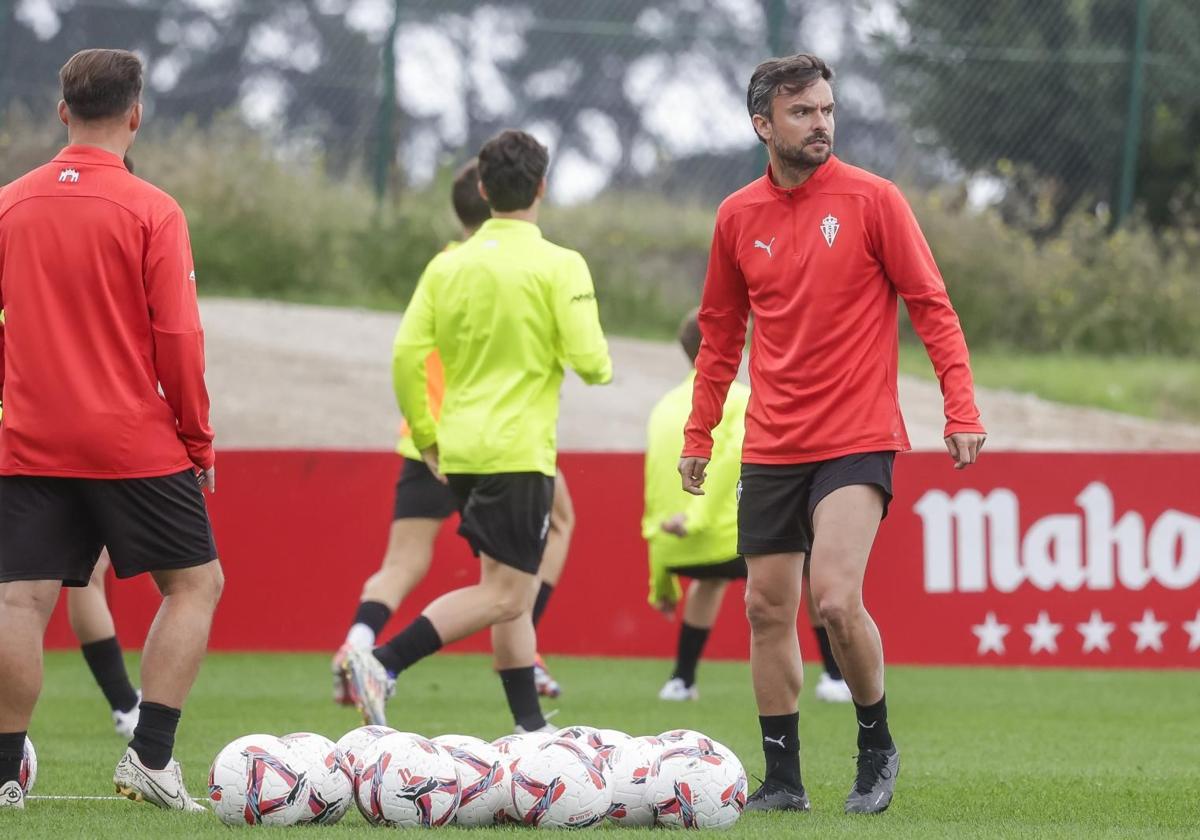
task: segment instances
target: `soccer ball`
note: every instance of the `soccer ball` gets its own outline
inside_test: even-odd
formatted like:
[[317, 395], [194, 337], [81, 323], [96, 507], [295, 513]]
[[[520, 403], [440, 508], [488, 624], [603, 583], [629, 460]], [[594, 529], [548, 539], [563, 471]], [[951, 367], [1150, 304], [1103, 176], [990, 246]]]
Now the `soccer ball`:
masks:
[[227, 825], [295, 825], [312, 814], [309, 805], [311, 789], [303, 767], [284, 742], [275, 736], [256, 734], [238, 738], [220, 751], [214, 760], [209, 772], [209, 795], [217, 816]]
[[586, 828], [602, 822], [607, 815], [611, 804], [611, 792], [604, 774], [604, 762], [586, 745], [567, 739], [554, 739], [535, 751], [521, 757], [511, 766], [511, 788], [515, 815], [525, 826], [551, 828]]
[[586, 743], [591, 735], [599, 731], [594, 727], [583, 725], [576, 725], [562, 728], [553, 734], [552, 738], [581, 741]]
[[447, 749], [458, 747], [459, 748], [477, 748], [486, 746], [490, 746], [489, 742], [473, 736], [456, 734], [448, 734], [438, 736], [432, 739], [433, 742]]
[[346, 765], [342, 754], [334, 742], [320, 735], [312, 733], [294, 733], [281, 738], [287, 745], [298, 766], [302, 768], [310, 786], [309, 804], [310, 814], [300, 821], [321, 824], [334, 824], [342, 818], [351, 806], [353, 799], [353, 773]]
[[342, 754], [345, 763], [351, 774], [353, 782], [361, 771], [361, 757], [366, 748], [377, 739], [386, 735], [396, 733], [394, 729], [384, 726], [368, 725], [357, 728], [346, 733], [337, 741], [336, 746]]
[[586, 743], [599, 754], [608, 766], [612, 753], [622, 744], [632, 739], [630, 735], [617, 730], [607, 729], [598, 729], [587, 736]]
[[456, 762], [447, 750], [424, 738], [403, 733], [396, 733], [376, 739], [361, 756], [362, 767], [356, 791], [356, 802], [361, 813], [372, 824], [403, 828], [444, 826], [452, 820], [460, 802], [460, 782]]
[[739, 761], [730, 761], [715, 753], [701, 754], [678, 753], [670, 757], [665, 752], [658, 762], [658, 769], [650, 781], [650, 800], [656, 826], [692, 829], [719, 829], [731, 827], [740, 816], [746, 803], [747, 779]]
[[504, 736], [495, 740], [492, 744], [510, 764], [521, 756], [535, 751], [545, 744], [555, 740], [554, 736], [547, 733], [537, 732], [529, 732]]
[[654, 825], [654, 817], [650, 795], [650, 783], [655, 763], [666, 747], [658, 737], [635, 737], [617, 747], [610, 756], [608, 776], [612, 793], [612, 804], [609, 816], [614, 823], [628, 827], [648, 827]]
[[34, 786], [37, 775], [37, 756], [32, 742], [27, 735], [24, 742], [23, 754], [18, 773], [18, 782], [25, 795], [29, 795]]
[[[486, 742], [480, 741], [478, 745], [470, 744], [448, 746], [442, 736], [433, 740], [451, 753], [457, 765], [461, 786], [460, 802], [454, 820], [456, 825], [473, 827], [494, 825], [500, 815], [508, 815], [512, 810], [512, 801], [506, 760], [496, 748]], [[456, 739], [469, 740], [464, 736], [452, 736]]]
[[719, 755], [728, 760], [735, 762], [740, 766], [741, 762], [733, 751], [721, 743], [697, 731], [680, 729], [661, 734], [658, 738], [664, 742], [668, 753], [673, 749], [690, 748], [698, 749], [703, 753]]

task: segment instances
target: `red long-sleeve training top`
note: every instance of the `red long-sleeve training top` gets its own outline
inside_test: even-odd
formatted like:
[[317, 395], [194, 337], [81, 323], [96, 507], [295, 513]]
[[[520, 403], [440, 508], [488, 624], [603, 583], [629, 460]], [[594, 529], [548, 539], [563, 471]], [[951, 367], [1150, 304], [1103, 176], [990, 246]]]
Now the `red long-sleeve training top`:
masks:
[[728, 197], [719, 208], [699, 317], [703, 339], [697, 363], [692, 412], [686, 427], [684, 457], [710, 457], [711, 431], [720, 420], [727, 389], [737, 373], [744, 345], [748, 312], [755, 318], [750, 354], [751, 396], [747, 412], [743, 462], [761, 464], [807, 463], [866, 451], [898, 451], [910, 448], [897, 397], [897, 292], [905, 301], [912, 321], [933, 362], [945, 398], [946, 432], [984, 432], [975, 402], [966, 344], [936, 264], [909, 206], [894, 184], [832, 157], [797, 188], [781, 189], [768, 174]]
[[195, 465], [205, 469], [214, 463], [208, 394], [204, 382], [204, 354], [191, 251], [185, 218], [175, 200], [127, 171], [120, 157], [92, 146], [68, 146], [53, 160], [0, 190], [0, 305], [5, 315], [0, 331], [0, 384], [3, 412], [0, 422], [0, 474], [112, 479], [167, 475]]

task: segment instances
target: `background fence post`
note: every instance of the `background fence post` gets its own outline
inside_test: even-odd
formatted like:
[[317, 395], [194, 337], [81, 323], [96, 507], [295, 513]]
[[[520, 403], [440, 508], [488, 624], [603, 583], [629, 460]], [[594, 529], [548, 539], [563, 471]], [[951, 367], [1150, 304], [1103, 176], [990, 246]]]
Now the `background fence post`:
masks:
[[1132, 209], [1136, 178], [1138, 151], [1142, 130], [1143, 93], [1144, 85], [1144, 65], [1150, 0], [1138, 0], [1134, 41], [1130, 64], [1130, 80], [1128, 110], [1122, 156], [1120, 188], [1115, 222], [1118, 227], [1123, 223]]
[[396, 105], [396, 63], [395, 42], [398, 30], [402, 0], [395, 0], [393, 11], [393, 18], [384, 41], [382, 57], [382, 88], [374, 160], [374, 184], [377, 206], [381, 206], [387, 192], [389, 176], [395, 152], [393, 140]]

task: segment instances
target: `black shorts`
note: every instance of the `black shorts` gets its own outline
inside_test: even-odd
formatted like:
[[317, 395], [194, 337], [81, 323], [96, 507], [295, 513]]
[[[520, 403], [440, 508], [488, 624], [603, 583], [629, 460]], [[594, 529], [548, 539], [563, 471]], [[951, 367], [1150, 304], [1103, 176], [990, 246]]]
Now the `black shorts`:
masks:
[[883, 493], [883, 517], [892, 498], [892, 475], [895, 452], [887, 451], [853, 454], [825, 461], [791, 465], [743, 464], [738, 489], [738, 551], [744, 555], [755, 555], [811, 551], [813, 540], [813, 514], [819, 502], [836, 489], [854, 485], [874, 485]]
[[536, 473], [504, 473], [488, 475], [462, 474], [448, 476], [449, 486], [457, 499], [461, 520], [458, 533], [466, 539], [476, 555], [484, 554], [505, 565], [530, 574], [536, 574], [540, 566], [548, 532], [555, 485], [554, 477]]
[[452, 515], [457, 509], [457, 501], [452, 491], [444, 484], [437, 480], [423, 461], [405, 458], [396, 484], [393, 516], [393, 520], [416, 518], [445, 519]]
[[0, 476], [0, 582], [23, 580], [59, 580], [68, 586], [86, 586], [102, 549], [107, 546], [117, 578], [127, 578], [143, 573], [203, 565], [218, 557], [206, 506], [194, 472], [189, 469], [169, 476], [127, 479], [83, 479], [31, 476]]
[[745, 558], [740, 556], [727, 561], [711, 564], [675, 567], [668, 570], [671, 574], [692, 579], [721, 579], [730, 580], [747, 579], [748, 573]]

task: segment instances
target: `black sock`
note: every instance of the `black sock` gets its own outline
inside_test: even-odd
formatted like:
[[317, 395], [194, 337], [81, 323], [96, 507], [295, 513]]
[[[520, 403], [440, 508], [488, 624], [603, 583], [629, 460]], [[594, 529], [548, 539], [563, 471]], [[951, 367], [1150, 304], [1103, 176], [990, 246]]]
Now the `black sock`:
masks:
[[377, 637], [392, 615], [392, 610], [384, 603], [369, 600], [359, 603], [352, 624], [363, 624], [370, 628]]
[[532, 611], [532, 623], [536, 627], [542, 616], [547, 606], [554, 589], [553, 585], [542, 580]]
[[679, 633], [675, 669], [672, 677], [681, 679], [687, 687], [691, 687], [695, 684], [697, 666], [711, 629], [696, 627], [683, 622]]
[[0, 786], [10, 781], [19, 781], [20, 769], [23, 758], [26, 731], [11, 733], [0, 733]]
[[535, 683], [533, 666], [500, 670], [499, 674], [514, 721], [518, 725], [530, 732], [546, 726], [546, 721], [542, 713]]
[[398, 674], [420, 660], [434, 653], [442, 647], [443, 643], [432, 623], [423, 614], [415, 619], [402, 631], [385, 644], [374, 649], [374, 655], [391, 673]]
[[838, 680], [844, 679], [839, 666], [833, 653], [827, 630], [824, 626], [814, 627], [814, 632], [818, 641], [825, 672], [833, 679]]
[[759, 720], [763, 739], [763, 748], [766, 761], [766, 780], [778, 783], [795, 790], [802, 790], [799, 757], [798, 712], [786, 715], [760, 716]]
[[856, 701], [855, 706], [858, 723], [858, 749], [890, 750], [894, 745], [887, 723], [886, 694], [878, 702], [869, 706], [861, 706]]
[[81, 645], [81, 652], [97, 683], [113, 711], [129, 712], [139, 704], [136, 691], [130, 681], [118, 640], [115, 636], [107, 639]]
[[181, 710], [155, 703], [143, 701], [140, 705], [139, 720], [132, 740], [129, 745], [136, 753], [143, 764], [150, 769], [160, 770], [166, 767], [172, 756], [176, 731], [181, 715]]

